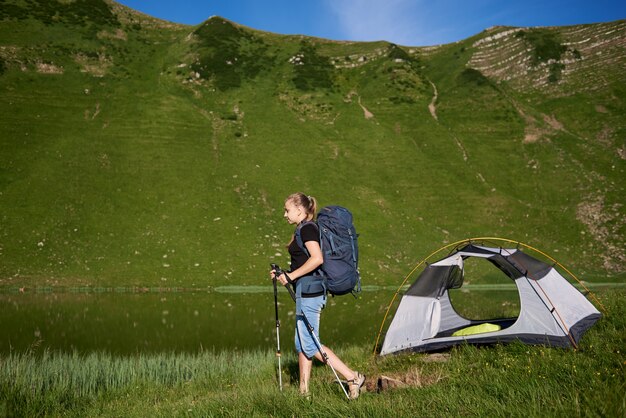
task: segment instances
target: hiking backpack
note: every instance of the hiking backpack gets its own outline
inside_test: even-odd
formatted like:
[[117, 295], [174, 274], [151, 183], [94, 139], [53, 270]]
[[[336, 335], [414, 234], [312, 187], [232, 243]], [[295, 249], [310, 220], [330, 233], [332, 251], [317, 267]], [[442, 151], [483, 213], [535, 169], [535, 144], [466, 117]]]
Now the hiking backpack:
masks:
[[300, 248], [309, 256], [308, 251], [305, 246], [300, 235], [300, 230], [306, 223], [315, 223], [318, 229], [320, 241], [320, 246], [323, 257], [323, 263], [320, 269], [327, 291], [334, 295], [355, 294], [361, 291], [361, 281], [358, 266], [358, 257], [357, 234], [354, 226], [351, 212], [346, 208], [339, 206], [328, 206], [321, 209], [317, 216], [317, 222], [311, 221], [302, 223], [296, 230], [296, 241]]

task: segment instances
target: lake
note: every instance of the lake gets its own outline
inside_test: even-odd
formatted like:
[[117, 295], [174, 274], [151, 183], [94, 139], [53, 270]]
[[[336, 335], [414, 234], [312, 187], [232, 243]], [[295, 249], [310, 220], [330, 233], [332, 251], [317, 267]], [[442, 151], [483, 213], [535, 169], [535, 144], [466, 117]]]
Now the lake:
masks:
[[[276, 349], [276, 328], [273, 290], [271, 286], [223, 286], [215, 288], [199, 290], [116, 288], [40, 289], [21, 291], [17, 289], [0, 289], [0, 353], [49, 350], [86, 352], [101, 351], [117, 354], [239, 350]], [[396, 289], [368, 285], [357, 299], [350, 295], [329, 298], [322, 316], [321, 340], [332, 348], [347, 345], [374, 345], [381, 322]], [[476, 290], [469, 291], [467, 286], [461, 291], [451, 291], [451, 297], [460, 314], [474, 319], [516, 316], [519, 311], [519, 299], [513, 283], [504, 286], [483, 288], [475, 286]], [[285, 289], [279, 289], [279, 314], [281, 322], [281, 347], [285, 352], [293, 346], [295, 306]], [[395, 309], [390, 314], [386, 326], [393, 316]]]
[[[260, 288], [225, 287], [208, 290], [93, 289], [89, 288], [70, 290], [0, 290], [0, 327], [2, 334], [0, 341], [0, 352], [4, 354], [32, 350], [38, 352], [44, 349], [81, 352], [102, 351], [118, 354], [129, 354], [141, 352], [185, 352], [237, 350], [276, 349], [276, 328], [273, 291], [271, 286]], [[330, 346], [374, 344], [386, 308], [394, 294], [393, 290], [376, 288], [361, 292], [359, 300], [349, 295], [329, 299], [322, 316], [321, 340]], [[279, 314], [281, 321], [281, 347], [285, 352], [293, 346], [295, 306], [284, 289], [279, 289]]]

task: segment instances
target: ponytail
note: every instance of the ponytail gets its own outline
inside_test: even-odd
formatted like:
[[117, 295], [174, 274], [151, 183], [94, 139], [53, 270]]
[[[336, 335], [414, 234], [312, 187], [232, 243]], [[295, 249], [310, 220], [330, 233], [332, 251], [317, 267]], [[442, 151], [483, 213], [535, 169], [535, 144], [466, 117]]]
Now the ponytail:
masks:
[[314, 220], [317, 212], [317, 200], [312, 196], [299, 192], [290, 195], [286, 200], [293, 202], [297, 206], [299, 206], [303, 208], [307, 216], [307, 220]]

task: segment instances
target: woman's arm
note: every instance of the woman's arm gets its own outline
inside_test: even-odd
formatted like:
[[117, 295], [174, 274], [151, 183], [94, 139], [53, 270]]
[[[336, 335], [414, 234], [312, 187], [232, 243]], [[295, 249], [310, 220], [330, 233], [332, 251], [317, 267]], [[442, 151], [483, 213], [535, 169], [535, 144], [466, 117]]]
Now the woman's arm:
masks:
[[319, 243], [316, 241], [306, 241], [304, 244], [308, 251], [310, 256], [304, 264], [299, 268], [288, 274], [291, 280], [295, 280], [308, 274], [312, 272], [316, 269], [323, 264], [323, 257]]

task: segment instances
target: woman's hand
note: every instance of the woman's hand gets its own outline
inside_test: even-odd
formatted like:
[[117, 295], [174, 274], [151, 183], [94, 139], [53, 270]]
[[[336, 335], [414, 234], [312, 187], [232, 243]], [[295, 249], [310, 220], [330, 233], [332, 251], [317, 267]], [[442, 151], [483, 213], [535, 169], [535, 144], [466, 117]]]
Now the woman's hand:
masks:
[[283, 285], [283, 286], [287, 284], [288, 282], [288, 281], [285, 274], [283, 273], [278, 276], [276, 276], [276, 272], [275, 270], [271, 270], [270, 275], [272, 279], [275, 279]]
[[285, 274], [284, 273], [277, 277], [277, 279], [284, 287], [288, 282], [288, 281]]

